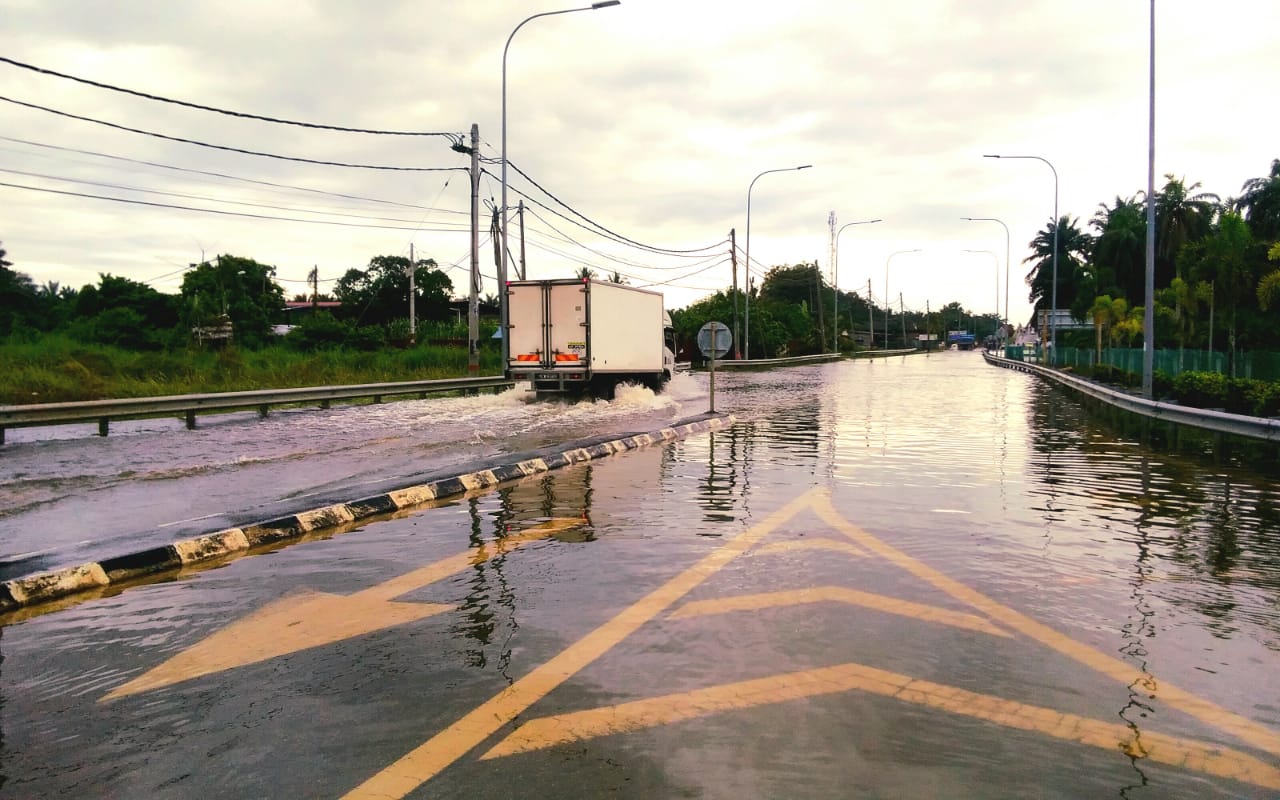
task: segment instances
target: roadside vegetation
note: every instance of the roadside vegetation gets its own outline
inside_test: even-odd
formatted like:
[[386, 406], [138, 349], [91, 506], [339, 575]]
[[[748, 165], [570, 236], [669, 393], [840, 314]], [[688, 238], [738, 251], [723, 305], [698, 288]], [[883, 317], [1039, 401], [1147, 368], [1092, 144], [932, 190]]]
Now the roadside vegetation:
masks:
[[[315, 283], [289, 299], [298, 308], [285, 312], [287, 298], [270, 265], [228, 254], [190, 267], [176, 296], [122, 277], [101, 274], [98, 283], [77, 288], [38, 283], [14, 267], [0, 244], [0, 404], [46, 402], [215, 391], [455, 377], [467, 374], [466, 328], [457, 310], [451, 281], [433, 260], [376, 255], [364, 269], [350, 269], [324, 294]], [[1184, 403], [1273, 415], [1278, 375], [1252, 375], [1272, 380], [1245, 380], [1237, 367], [1242, 354], [1280, 353], [1280, 164], [1274, 160], [1268, 175], [1244, 181], [1239, 197], [1223, 199], [1170, 174], [1156, 196], [1155, 349], [1227, 353], [1223, 374], [1187, 372], [1157, 384], [1157, 393]], [[816, 262], [774, 266], [750, 292], [730, 287], [673, 314], [680, 360], [700, 359], [695, 340], [702, 325], [714, 319], [735, 329], [735, 351], [748, 358], [915, 346], [920, 334], [945, 340], [948, 330], [967, 330], [980, 342], [1009, 331], [994, 314], [978, 315], [953, 302], [925, 311], [896, 307], [892, 299], [835, 291]], [[1058, 237], [1058, 304], [1089, 328], [1059, 331], [1059, 346], [1097, 352], [1088, 372], [1120, 385], [1134, 378], [1104, 364], [1104, 349], [1142, 347], [1147, 200], [1141, 192], [1102, 203], [1086, 225], [1068, 215], [1052, 221], [1032, 239], [1027, 286], [1036, 312], [1047, 309], [1053, 294], [1053, 242]], [[495, 296], [482, 303], [481, 374], [500, 373]], [[411, 271], [419, 329], [411, 336], [407, 315]], [[626, 282], [616, 271], [608, 280]]]

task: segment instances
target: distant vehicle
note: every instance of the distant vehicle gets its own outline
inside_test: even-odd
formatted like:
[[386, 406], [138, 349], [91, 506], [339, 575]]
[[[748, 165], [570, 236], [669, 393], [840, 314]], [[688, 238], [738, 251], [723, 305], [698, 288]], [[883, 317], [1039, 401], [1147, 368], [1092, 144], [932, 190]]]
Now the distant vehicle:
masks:
[[958, 330], [948, 332], [948, 344], [959, 350], [973, 350], [976, 339], [975, 335], [966, 331]]
[[618, 385], [631, 382], [659, 392], [675, 371], [674, 342], [669, 314], [664, 310], [662, 294], [619, 284], [581, 279], [511, 281], [507, 286], [509, 350], [506, 376], [513, 380], [530, 382], [538, 397], [589, 395], [602, 399], [612, 399]]

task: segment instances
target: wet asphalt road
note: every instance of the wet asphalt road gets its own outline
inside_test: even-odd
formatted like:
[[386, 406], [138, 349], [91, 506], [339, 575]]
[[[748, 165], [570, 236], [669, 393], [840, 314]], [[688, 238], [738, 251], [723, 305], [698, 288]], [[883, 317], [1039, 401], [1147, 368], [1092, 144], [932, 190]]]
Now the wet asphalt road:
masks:
[[1273, 483], [1248, 471], [1147, 450], [1091, 422], [1060, 396], [1027, 379], [958, 354], [874, 364], [848, 363], [726, 378], [725, 392], [743, 420], [734, 428], [586, 464], [47, 613], [10, 617], [0, 633], [0, 796], [183, 797], [1273, 797], [1280, 793], [1277, 586]]

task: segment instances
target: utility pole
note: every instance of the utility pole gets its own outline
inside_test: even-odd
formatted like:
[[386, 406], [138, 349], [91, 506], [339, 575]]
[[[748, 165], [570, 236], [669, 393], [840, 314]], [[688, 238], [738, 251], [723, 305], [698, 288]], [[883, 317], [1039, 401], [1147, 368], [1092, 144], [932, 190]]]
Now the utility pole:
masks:
[[313, 314], [318, 305], [318, 265], [313, 265], [313, 269], [308, 276], [310, 282], [312, 286], [312, 300]]
[[867, 297], [869, 332], [869, 345], [870, 349], [874, 349], [874, 328], [872, 294], [872, 287], [871, 280], [869, 277], [868, 282], [868, 292]]
[[527, 268], [526, 261], [525, 236], [524, 211], [523, 199], [518, 203], [518, 216], [520, 231], [520, 257], [519, 278], [525, 281]]
[[838, 297], [838, 288], [836, 284], [836, 241], [837, 237], [836, 226], [837, 217], [833, 209], [829, 214], [830, 243], [829, 248], [829, 262], [832, 272], [833, 294], [833, 353], [839, 353]]
[[736, 255], [736, 229], [731, 228], [729, 234], [731, 249], [730, 253], [732, 266], [733, 286], [733, 336], [734, 360], [740, 359], [740, 332], [738, 324], [738, 275]]
[[903, 349], [907, 348], [907, 339], [905, 323], [905, 311], [904, 309], [902, 293], [900, 293], [900, 315], [902, 322]]
[[822, 301], [821, 280], [821, 275], [816, 258], [813, 266], [814, 286], [814, 297], [818, 312], [819, 343], [825, 343], [825, 318]]
[[468, 373], [470, 377], [477, 377], [479, 373], [479, 324], [478, 320], [480, 283], [479, 258], [479, 190], [480, 182], [479, 159], [479, 141], [478, 124], [474, 123], [471, 127], [471, 146], [470, 150], [471, 162], [471, 250], [470, 254], [471, 280], [468, 314], [468, 330], [469, 348]]
[[410, 248], [408, 273], [409, 281], [409, 308], [410, 342], [416, 341], [416, 322], [415, 299], [416, 292], [414, 271], [415, 273], [414, 250], [414, 246], [411, 241]]

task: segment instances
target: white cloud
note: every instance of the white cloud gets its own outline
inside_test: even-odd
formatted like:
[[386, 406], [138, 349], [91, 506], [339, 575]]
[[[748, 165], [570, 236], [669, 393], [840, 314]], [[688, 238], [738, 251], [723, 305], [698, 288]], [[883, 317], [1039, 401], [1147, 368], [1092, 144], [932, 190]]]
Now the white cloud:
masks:
[[[841, 242], [840, 285], [861, 291], [869, 277], [879, 297], [889, 253], [921, 247], [925, 253], [893, 259], [890, 290], [916, 308], [955, 300], [984, 313], [994, 304], [990, 258], [963, 249], [992, 250], [1004, 261], [1004, 232], [997, 224], [961, 222], [963, 216], [1001, 218], [1012, 232], [1014, 318], [1028, 315], [1022, 265], [1028, 242], [1053, 211], [1053, 175], [1037, 161], [983, 161], [982, 153], [1035, 154], [1050, 159], [1060, 173], [1060, 211], [1087, 221], [1099, 203], [1146, 188], [1147, 4], [1087, 0], [1070, 4], [930, 1], [896, 4], [802, 0], [760, 7], [707, 0], [624, 0], [621, 7], [535, 19], [519, 30], [508, 53], [509, 151], [513, 162], [574, 208], [630, 239], [667, 248], [694, 248], [722, 241], [733, 227], [745, 246], [747, 187], [762, 170], [812, 163], [814, 169], [760, 179], [752, 195], [752, 258], [766, 265], [828, 259], [827, 213], [834, 209], [841, 222], [880, 217], [884, 223], [847, 230]], [[499, 155], [502, 47], [520, 20], [555, 3], [262, 2], [0, 2], [14, 59], [131, 88], [248, 112], [352, 126], [462, 132], [479, 123], [486, 157]], [[255, 203], [397, 218], [422, 231], [364, 229], [245, 219], [118, 204], [0, 187], [0, 237], [16, 266], [39, 282], [90, 283], [102, 271], [146, 281], [222, 251], [277, 264], [283, 278], [301, 280], [314, 263], [330, 278], [381, 253], [407, 253], [409, 243], [442, 263], [466, 262], [468, 234], [436, 231], [467, 220], [467, 181], [462, 173], [394, 173], [312, 166], [227, 153], [125, 133], [0, 102], [0, 135], [262, 180], [439, 208], [412, 210], [283, 190], [0, 141], [0, 168]], [[1280, 138], [1272, 85], [1280, 60], [1271, 38], [1280, 25], [1280, 8], [1271, 3], [1204, 4], [1166, 0], [1158, 8], [1157, 172], [1173, 172], [1225, 196], [1268, 169]], [[357, 136], [267, 125], [132, 98], [0, 64], [0, 95], [149, 130], [243, 148], [353, 163], [454, 167], [468, 163], [441, 140]], [[560, 241], [537, 220], [528, 218], [532, 275], [563, 275], [578, 263], [545, 247], [650, 280], [667, 280], [702, 263], [623, 248], [558, 220], [555, 226], [594, 249], [652, 268], [620, 266]], [[2, 182], [284, 216], [304, 215], [66, 183], [6, 173]], [[670, 304], [680, 306], [730, 281], [727, 262], [667, 290]], [[481, 194], [497, 199], [498, 180], [485, 177]], [[534, 193], [513, 173], [510, 186]], [[178, 275], [155, 281], [172, 291]], [[492, 248], [480, 257], [491, 274]]]

